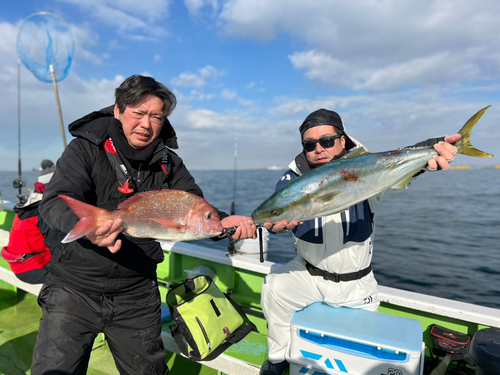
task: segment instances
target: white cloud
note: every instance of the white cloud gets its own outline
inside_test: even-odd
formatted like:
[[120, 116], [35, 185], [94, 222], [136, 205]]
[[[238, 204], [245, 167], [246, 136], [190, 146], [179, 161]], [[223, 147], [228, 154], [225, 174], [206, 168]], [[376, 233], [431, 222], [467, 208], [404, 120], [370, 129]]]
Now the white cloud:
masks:
[[334, 58], [323, 52], [319, 52], [315, 50], [311, 50], [306, 52], [297, 52], [289, 56], [290, 60], [295, 68], [299, 70], [306, 70], [306, 76], [313, 80], [328, 84], [346, 86], [358, 84], [357, 83], [363, 73], [363, 72], [357, 69], [355, 69], [346, 62]]
[[15, 43], [19, 29], [19, 25], [15, 25], [5, 22], [0, 22], [0, 35], [3, 35], [0, 39], [0, 61], [2, 61], [2, 69], [0, 69], [0, 82], [2, 83], [3, 91], [10, 87], [14, 87], [17, 80], [18, 60], [16, 48], [16, 43]]
[[236, 91], [227, 89], [223, 89], [221, 92], [221, 98], [229, 101], [237, 99], [238, 95]]
[[251, 107], [255, 107], [256, 103], [254, 100], [250, 100], [241, 98], [238, 98], [238, 104], [242, 105], [240, 106]]
[[[178, 18], [164, 22], [170, 3], [166, 1], [153, 2], [155, 13], [149, 3], [137, 10], [127, 1], [88, 2], [95, 10], [76, 0], [83, 16], [90, 14], [81, 24], [72, 25], [77, 41], [75, 60], [77, 67], [58, 85], [65, 124], [114, 102], [114, 90], [132, 69], [173, 84], [179, 104], [170, 118], [179, 136], [179, 154], [190, 168], [233, 168], [232, 147], [236, 131], [239, 143], [239, 168], [273, 165], [286, 166], [300, 150], [298, 128], [308, 113], [322, 107], [337, 110], [344, 120], [348, 131], [374, 151], [382, 151], [412, 144], [427, 138], [456, 132], [471, 115], [488, 104], [495, 104], [481, 119], [472, 134], [472, 145], [487, 152], [500, 153], [500, 134], [496, 125], [500, 120], [499, 92], [500, 36], [496, 27], [500, 4], [483, 0], [473, 3], [457, 0], [391, 2], [362, 0], [351, 2], [333, 0], [308, 2], [296, 0], [228, 0], [220, 3], [214, 0], [185, 0], [191, 15], [206, 17], [203, 22], [184, 23], [176, 35], [177, 41], [167, 40], [166, 25], [175, 25]], [[30, 72], [21, 68], [21, 116], [23, 140], [23, 157], [26, 167], [36, 166], [42, 158], [57, 159], [62, 151], [60, 128], [52, 85], [37, 81]], [[0, 60], [4, 63], [0, 73], [0, 117], [0, 134], [7, 134], [0, 142], [0, 169], [14, 169], [17, 165], [16, 125], [17, 121], [17, 61], [15, 41], [19, 24], [0, 23]], [[228, 46], [258, 53], [273, 53], [273, 63], [289, 63], [288, 77], [280, 76], [282, 66], [273, 66], [272, 77], [258, 67], [247, 68], [252, 59], [229, 61], [224, 54]], [[166, 57], [180, 40], [195, 53], [201, 69], [188, 71], [183, 63], [169, 59], [170, 68], [151, 63]], [[199, 48], [190, 32], [206, 26], [206, 33], [212, 33], [217, 25], [221, 29], [213, 48]], [[116, 57], [129, 49], [152, 59], [139, 67]], [[161, 40], [172, 45], [155, 44], [153, 49], [138, 43], [128, 43], [132, 40]], [[492, 163], [491, 159], [466, 158], [468, 164]], [[244, 92], [248, 99], [237, 96], [244, 88], [253, 89]], [[104, 31], [95, 26], [94, 21], [105, 26]], [[89, 61], [102, 64], [96, 68]]]
[[321, 0], [310, 2], [295, 0], [227, 0], [220, 13], [219, 22], [222, 30], [228, 35], [266, 41], [277, 38], [282, 34], [296, 38], [305, 44], [304, 50], [297, 50], [288, 57], [296, 69], [304, 70], [307, 77], [324, 85], [345, 87], [358, 90], [388, 91], [397, 90], [408, 84], [424, 85], [433, 84], [450, 87], [459, 82], [500, 77], [500, 34], [497, 27], [500, 4], [493, 0], [480, 0], [474, 3], [464, 0], [453, 1], [447, 0], [422, 2], [416, 1], [399, 2], [363, 0], [348, 2], [337, 0]]
[[154, 26], [155, 22], [168, 16], [170, 0], [154, 0], [143, 2], [138, 7], [136, 1], [132, 0], [87, 0], [83, 2], [78, 0], [59, 0], [59, 1], [72, 4], [77, 6], [96, 20], [103, 24], [113, 28], [121, 34], [134, 40], [150, 40], [157, 41], [168, 34], [164, 27]]
[[444, 85], [456, 82], [455, 78], [459, 76], [461, 80], [482, 79], [482, 74], [479, 66], [471, 62], [467, 63], [456, 60], [456, 56], [452, 56], [445, 52], [427, 57], [418, 58], [398, 64], [387, 65], [379, 69], [366, 67], [355, 63], [351, 64], [332, 57], [323, 52], [312, 50], [306, 52], [292, 54], [289, 58], [295, 68], [299, 70], [306, 70], [307, 77], [320, 83], [336, 86], [345, 86], [355, 90], [384, 91], [391, 91], [399, 89], [403, 86], [417, 82], [421, 85]]
[[0, 40], [0, 53], [7, 53], [11, 54], [16, 53], [16, 44], [11, 42], [16, 40], [19, 29], [19, 24], [13, 24], [6, 22], [0, 22], [0, 32], [2, 36]]
[[217, 0], [184, 0], [184, 3], [188, 10], [191, 15], [195, 16], [199, 16], [201, 12], [208, 9], [208, 13], [213, 16], [217, 12], [219, 8]]
[[231, 0], [225, 2], [219, 17], [221, 25], [226, 33], [241, 36], [249, 36], [264, 41], [272, 39], [276, 33], [276, 29], [280, 27], [280, 15], [287, 14], [286, 18], [291, 15], [288, 9], [294, 9], [296, 1], [292, 0], [283, 2], [279, 0], [278, 1], [256, 0], [249, 1], [241, 0]]
[[207, 80], [216, 78], [225, 75], [224, 71], [220, 71], [212, 66], [208, 65], [198, 70], [198, 73], [182, 73], [178, 76], [172, 79], [171, 82], [172, 85], [180, 87], [201, 87], [207, 85]]
[[226, 74], [225, 72], [221, 71], [220, 71], [214, 67], [209, 65], [208, 65], [199, 70], [200, 75], [203, 79], [214, 78], [222, 76]]
[[[83, 1], [77, 0], [58, 0], [62, 2], [76, 5], [88, 10], [92, 8], [95, 10], [94, 14], [105, 13], [105, 11], [113, 11], [110, 15], [119, 15], [120, 13], [125, 14], [129, 13], [135, 16], [145, 18], [151, 23], [168, 16], [169, 12], [170, 0], [150, 0], [143, 2], [138, 6], [137, 0], [87, 0]], [[112, 20], [108, 20], [109, 22], [113, 22]]]
[[228, 121], [227, 117], [211, 110], [205, 109], [197, 109], [188, 113], [187, 120], [190, 125], [193, 129], [210, 129], [223, 128], [227, 126]]
[[205, 85], [206, 81], [199, 76], [198, 74], [194, 73], [182, 73], [177, 77], [172, 79], [171, 82], [172, 85], [182, 87], [200, 87]]

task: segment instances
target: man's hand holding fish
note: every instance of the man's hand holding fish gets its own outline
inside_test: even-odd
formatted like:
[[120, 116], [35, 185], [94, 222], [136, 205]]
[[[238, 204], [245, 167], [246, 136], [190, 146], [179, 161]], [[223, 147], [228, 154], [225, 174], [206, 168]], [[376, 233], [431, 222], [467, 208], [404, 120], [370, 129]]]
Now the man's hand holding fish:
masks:
[[433, 146], [438, 154], [433, 156], [433, 158], [428, 161], [427, 166], [427, 170], [434, 170], [441, 169], [445, 170], [449, 168], [449, 164], [454, 158], [454, 156], [457, 152], [457, 148], [452, 144], [456, 142], [461, 138], [460, 134], [455, 134], [450, 136], [446, 136], [443, 142], [439, 142]]
[[86, 236], [92, 243], [97, 245], [101, 247], [107, 247], [111, 253], [115, 253], [120, 250], [122, 242], [120, 239], [116, 240], [116, 238], [123, 230], [123, 219], [119, 218], [113, 220], [108, 220], [94, 231], [87, 234]]
[[250, 238], [257, 239], [256, 230], [256, 226], [251, 218], [243, 216], [233, 215], [221, 220], [221, 223], [224, 228], [229, 228], [234, 226], [237, 227], [235, 232], [231, 237], [236, 240]]

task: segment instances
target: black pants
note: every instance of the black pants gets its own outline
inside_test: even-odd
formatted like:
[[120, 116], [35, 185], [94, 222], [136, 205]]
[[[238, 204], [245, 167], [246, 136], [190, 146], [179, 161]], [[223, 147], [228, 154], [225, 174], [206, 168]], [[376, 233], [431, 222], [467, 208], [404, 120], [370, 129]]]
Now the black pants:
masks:
[[164, 375], [169, 373], [166, 364], [166, 354], [161, 337], [160, 304], [160, 297], [158, 289], [154, 287], [145, 291], [116, 295], [96, 295], [84, 293], [65, 286], [57, 285], [46, 285], [41, 291], [38, 299], [43, 313], [33, 357], [31, 371], [32, 375], [82, 375], [86, 374], [94, 340], [99, 332], [103, 332], [114, 358], [117, 369], [123, 375]]
[[16, 277], [20, 280], [27, 283], [32, 284], [42, 284], [45, 282], [48, 272], [48, 270], [46, 266], [45, 267], [21, 273], [16, 274]]

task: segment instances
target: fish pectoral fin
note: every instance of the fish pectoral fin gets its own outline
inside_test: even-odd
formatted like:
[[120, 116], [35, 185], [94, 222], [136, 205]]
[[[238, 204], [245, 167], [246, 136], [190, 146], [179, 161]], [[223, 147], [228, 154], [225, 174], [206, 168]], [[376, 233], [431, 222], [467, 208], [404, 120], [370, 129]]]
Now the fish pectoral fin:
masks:
[[169, 229], [173, 229], [180, 230], [185, 227], [185, 224], [181, 223], [174, 222], [170, 220], [157, 218], [150, 218], [147, 220], [150, 220], [156, 222], [164, 227]]
[[417, 175], [419, 174], [420, 170], [417, 171], [417, 172], [413, 174], [402, 180], [392, 187], [392, 189], [407, 189], [409, 186], [409, 181]]
[[313, 200], [316, 202], [328, 203], [334, 200], [335, 199], [337, 195], [341, 193], [341, 191], [333, 191], [335, 192], [331, 192], [324, 194], [319, 194], [314, 197]]

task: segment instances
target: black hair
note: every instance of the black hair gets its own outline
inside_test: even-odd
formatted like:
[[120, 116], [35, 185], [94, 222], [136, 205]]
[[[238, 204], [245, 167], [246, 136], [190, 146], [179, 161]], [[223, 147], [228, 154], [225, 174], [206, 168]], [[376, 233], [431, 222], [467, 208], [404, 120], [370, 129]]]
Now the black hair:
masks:
[[163, 114], [166, 118], [172, 113], [177, 103], [175, 95], [165, 86], [153, 78], [139, 75], [132, 75], [124, 81], [122, 83], [115, 91], [115, 103], [118, 107], [119, 112], [122, 114], [128, 105], [133, 105], [139, 103], [145, 95], [152, 95], [157, 97], [163, 101]]

